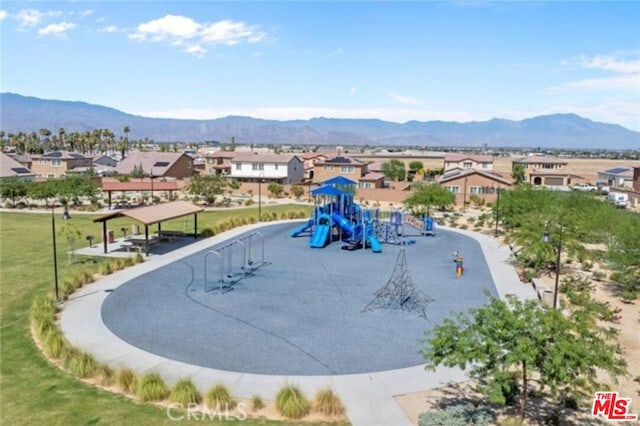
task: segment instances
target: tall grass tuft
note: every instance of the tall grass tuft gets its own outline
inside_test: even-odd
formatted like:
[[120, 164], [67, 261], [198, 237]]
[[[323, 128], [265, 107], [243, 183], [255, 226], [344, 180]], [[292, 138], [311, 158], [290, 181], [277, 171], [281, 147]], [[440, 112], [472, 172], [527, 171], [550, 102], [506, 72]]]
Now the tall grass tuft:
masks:
[[100, 384], [104, 386], [112, 386], [116, 381], [116, 374], [114, 370], [109, 366], [105, 364], [102, 364], [97, 367], [99, 379]]
[[143, 263], [144, 261], [144, 259], [141, 253], [139, 252], [137, 252], [134, 257], [134, 261], [136, 264]]
[[137, 385], [137, 377], [135, 373], [131, 369], [127, 368], [123, 368], [118, 370], [116, 376], [116, 381], [119, 388], [123, 391], [127, 393], [133, 394], [135, 392]]
[[100, 267], [100, 273], [103, 275], [109, 275], [113, 273], [113, 267], [110, 261], [105, 261], [107, 262], [102, 263]]
[[170, 397], [170, 401], [181, 404], [185, 406], [189, 404], [199, 404], [202, 400], [201, 396], [196, 387], [193, 383], [190, 378], [186, 378], [180, 380], [176, 383], [171, 391]]
[[343, 403], [337, 395], [330, 389], [326, 388], [327, 389], [322, 389], [317, 392], [314, 398], [313, 405], [315, 411], [327, 416], [339, 416], [344, 414], [345, 410]]
[[93, 377], [97, 375], [98, 371], [98, 364], [93, 357], [89, 354], [85, 352], [77, 352], [69, 361], [67, 367], [69, 372], [77, 377], [82, 378]]
[[285, 385], [278, 393], [276, 399], [276, 408], [280, 414], [286, 417], [294, 419], [299, 419], [307, 415], [310, 410], [310, 404], [309, 402], [297, 386], [293, 385]]
[[49, 330], [49, 331], [41, 336], [41, 342], [43, 346], [44, 351], [48, 356], [52, 358], [57, 359], [61, 357], [62, 353], [66, 346], [66, 343], [62, 334], [57, 328]]
[[33, 324], [37, 329], [40, 323], [44, 321], [49, 321], [53, 319], [57, 311], [57, 308], [54, 300], [51, 298], [45, 296], [35, 297], [31, 306], [30, 314]]
[[168, 387], [158, 373], [152, 372], [141, 377], [138, 381], [136, 389], [136, 396], [143, 401], [160, 401], [166, 398], [169, 393]]
[[95, 281], [94, 280], [93, 273], [87, 270], [82, 270], [79, 275], [84, 286], [91, 283]]
[[264, 408], [266, 406], [265, 405], [262, 399], [259, 395], [254, 395], [251, 399], [251, 407], [252, 411], [258, 411]]
[[235, 405], [235, 401], [233, 400], [227, 387], [221, 384], [218, 384], [211, 387], [207, 392], [205, 396], [205, 403], [209, 406], [221, 408], [224, 407], [229, 408], [233, 408]]

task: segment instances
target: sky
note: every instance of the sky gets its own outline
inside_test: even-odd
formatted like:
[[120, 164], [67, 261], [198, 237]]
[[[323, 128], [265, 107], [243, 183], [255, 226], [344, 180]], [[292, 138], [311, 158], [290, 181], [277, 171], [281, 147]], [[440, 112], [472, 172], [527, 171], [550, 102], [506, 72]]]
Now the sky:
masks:
[[128, 113], [152, 117], [209, 119], [233, 115], [282, 120], [317, 118], [374, 118], [395, 122], [440, 120], [466, 122], [502, 118], [515, 120], [554, 113], [574, 113], [595, 121], [618, 124], [640, 132], [640, 1], [500, 2], [473, 0], [406, 2], [244, 1], [223, 2], [211, 1], [72, 1], [68, 2], [3, 0], [0, 4], [0, 91], [48, 99], [80, 101], [112, 107]]

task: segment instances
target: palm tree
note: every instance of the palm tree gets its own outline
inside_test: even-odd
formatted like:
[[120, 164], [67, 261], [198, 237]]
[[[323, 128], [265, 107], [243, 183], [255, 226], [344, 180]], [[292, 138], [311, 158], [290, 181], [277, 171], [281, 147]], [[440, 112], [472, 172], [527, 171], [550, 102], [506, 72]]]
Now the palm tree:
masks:
[[[128, 136], [130, 132], [130, 127], [128, 126], [124, 126], [123, 131], [125, 135], [125, 140], [126, 150], [127, 154], [130, 150], [129, 147], [129, 138]], [[122, 151], [122, 157], [123, 159], [125, 155], [125, 151]]]

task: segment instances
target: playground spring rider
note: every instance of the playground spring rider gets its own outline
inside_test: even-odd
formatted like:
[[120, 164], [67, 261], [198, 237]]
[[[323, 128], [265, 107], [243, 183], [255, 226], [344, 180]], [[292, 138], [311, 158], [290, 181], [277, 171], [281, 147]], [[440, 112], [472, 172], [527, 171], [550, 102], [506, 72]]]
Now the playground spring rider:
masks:
[[463, 264], [463, 257], [459, 255], [459, 253], [457, 250], [453, 252], [454, 259], [452, 260], [455, 264], [456, 272], [456, 276], [460, 278], [463, 274], [463, 269], [464, 271]]

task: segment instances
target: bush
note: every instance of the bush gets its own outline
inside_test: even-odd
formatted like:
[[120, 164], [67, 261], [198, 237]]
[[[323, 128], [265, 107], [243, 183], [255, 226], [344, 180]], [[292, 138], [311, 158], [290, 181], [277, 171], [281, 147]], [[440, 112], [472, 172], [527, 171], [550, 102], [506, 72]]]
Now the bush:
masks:
[[211, 228], [205, 228], [201, 230], [200, 235], [203, 238], [208, 238], [214, 236], [215, 234], [214, 230]]
[[276, 408], [280, 414], [286, 417], [294, 419], [299, 419], [307, 415], [310, 410], [310, 406], [309, 402], [296, 385], [285, 385], [278, 393], [276, 399]]
[[201, 401], [201, 396], [193, 383], [190, 379], [186, 378], [178, 381], [175, 385], [171, 391], [170, 397], [170, 401], [181, 404], [185, 406], [189, 404], [199, 404]]
[[104, 386], [110, 386], [115, 383], [116, 377], [114, 370], [110, 366], [103, 364], [98, 366], [98, 375], [100, 379], [100, 384]]
[[82, 270], [79, 275], [81, 281], [83, 285], [86, 285], [91, 283], [94, 282], [93, 273], [87, 270]]
[[205, 396], [205, 402], [208, 406], [222, 408], [222, 407], [229, 408], [233, 408], [235, 405], [235, 401], [233, 400], [227, 387], [221, 384], [218, 384], [211, 387], [207, 392]]
[[261, 397], [257, 395], [254, 395], [251, 399], [251, 407], [252, 411], [257, 411], [262, 409], [266, 406], [265, 405]]
[[142, 263], [144, 262], [144, 258], [140, 252], [139, 252], [135, 254], [134, 258], [134, 262], [137, 264]]
[[621, 300], [625, 303], [634, 303], [636, 300], [638, 296], [638, 292], [636, 290], [630, 289], [624, 289], [620, 294]]
[[324, 415], [329, 416], [338, 416], [343, 415], [345, 411], [344, 406], [342, 402], [338, 396], [330, 389], [321, 389], [316, 393], [313, 404], [314, 410]]
[[594, 280], [597, 281], [603, 281], [605, 278], [606, 274], [602, 271], [593, 271], [592, 274]]
[[250, 198], [244, 201], [244, 203], [245, 206], [250, 206], [254, 204], [255, 204], [254, 200]]
[[98, 364], [95, 360], [90, 354], [83, 352], [79, 352], [70, 359], [67, 367], [70, 373], [75, 376], [81, 378], [93, 377], [97, 375], [98, 371]]
[[136, 396], [143, 401], [160, 401], [166, 398], [169, 393], [169, 389], [158, 373], [152, 372], [141, 377], [138, 381], [136, 388]]
[[436, 412], [426, 412], [419, 415], [419, 426], [467, 426], [472, 424], [476, 426], [488, 426], [494, 421], [496, 417], [489, 407], [483, 406], [476, 406], [470, 403], [465, 404], [458, 404], [447, 407], [444, 410]]
[[102, 263], [100, 267], [100, 273], [103, 275], [109, 275], [113, 273], [113, 269], [112, 265], [110, 261], [105, 261], [107, 262]]
[[52, 321], [57, 311], [56, 303], [53, 299], [45, 296], [35, 297], [31, 306], [30, 314], [33, 325], [38, 329], [40, 324], [47, 321]]
[[41, 341], [45, 353], [50, 357], [55, 359], [59, 359], [66, 346], [66, 343], [62, 334], [58, 329], [52, 329], [43, 335]]
[[134, 393], [137, 386], [137, 377], [135, 373], [131, 369], [127, 368], [119, 369], [116, 376], [116, 381], [121, 390], [127, 393]]

